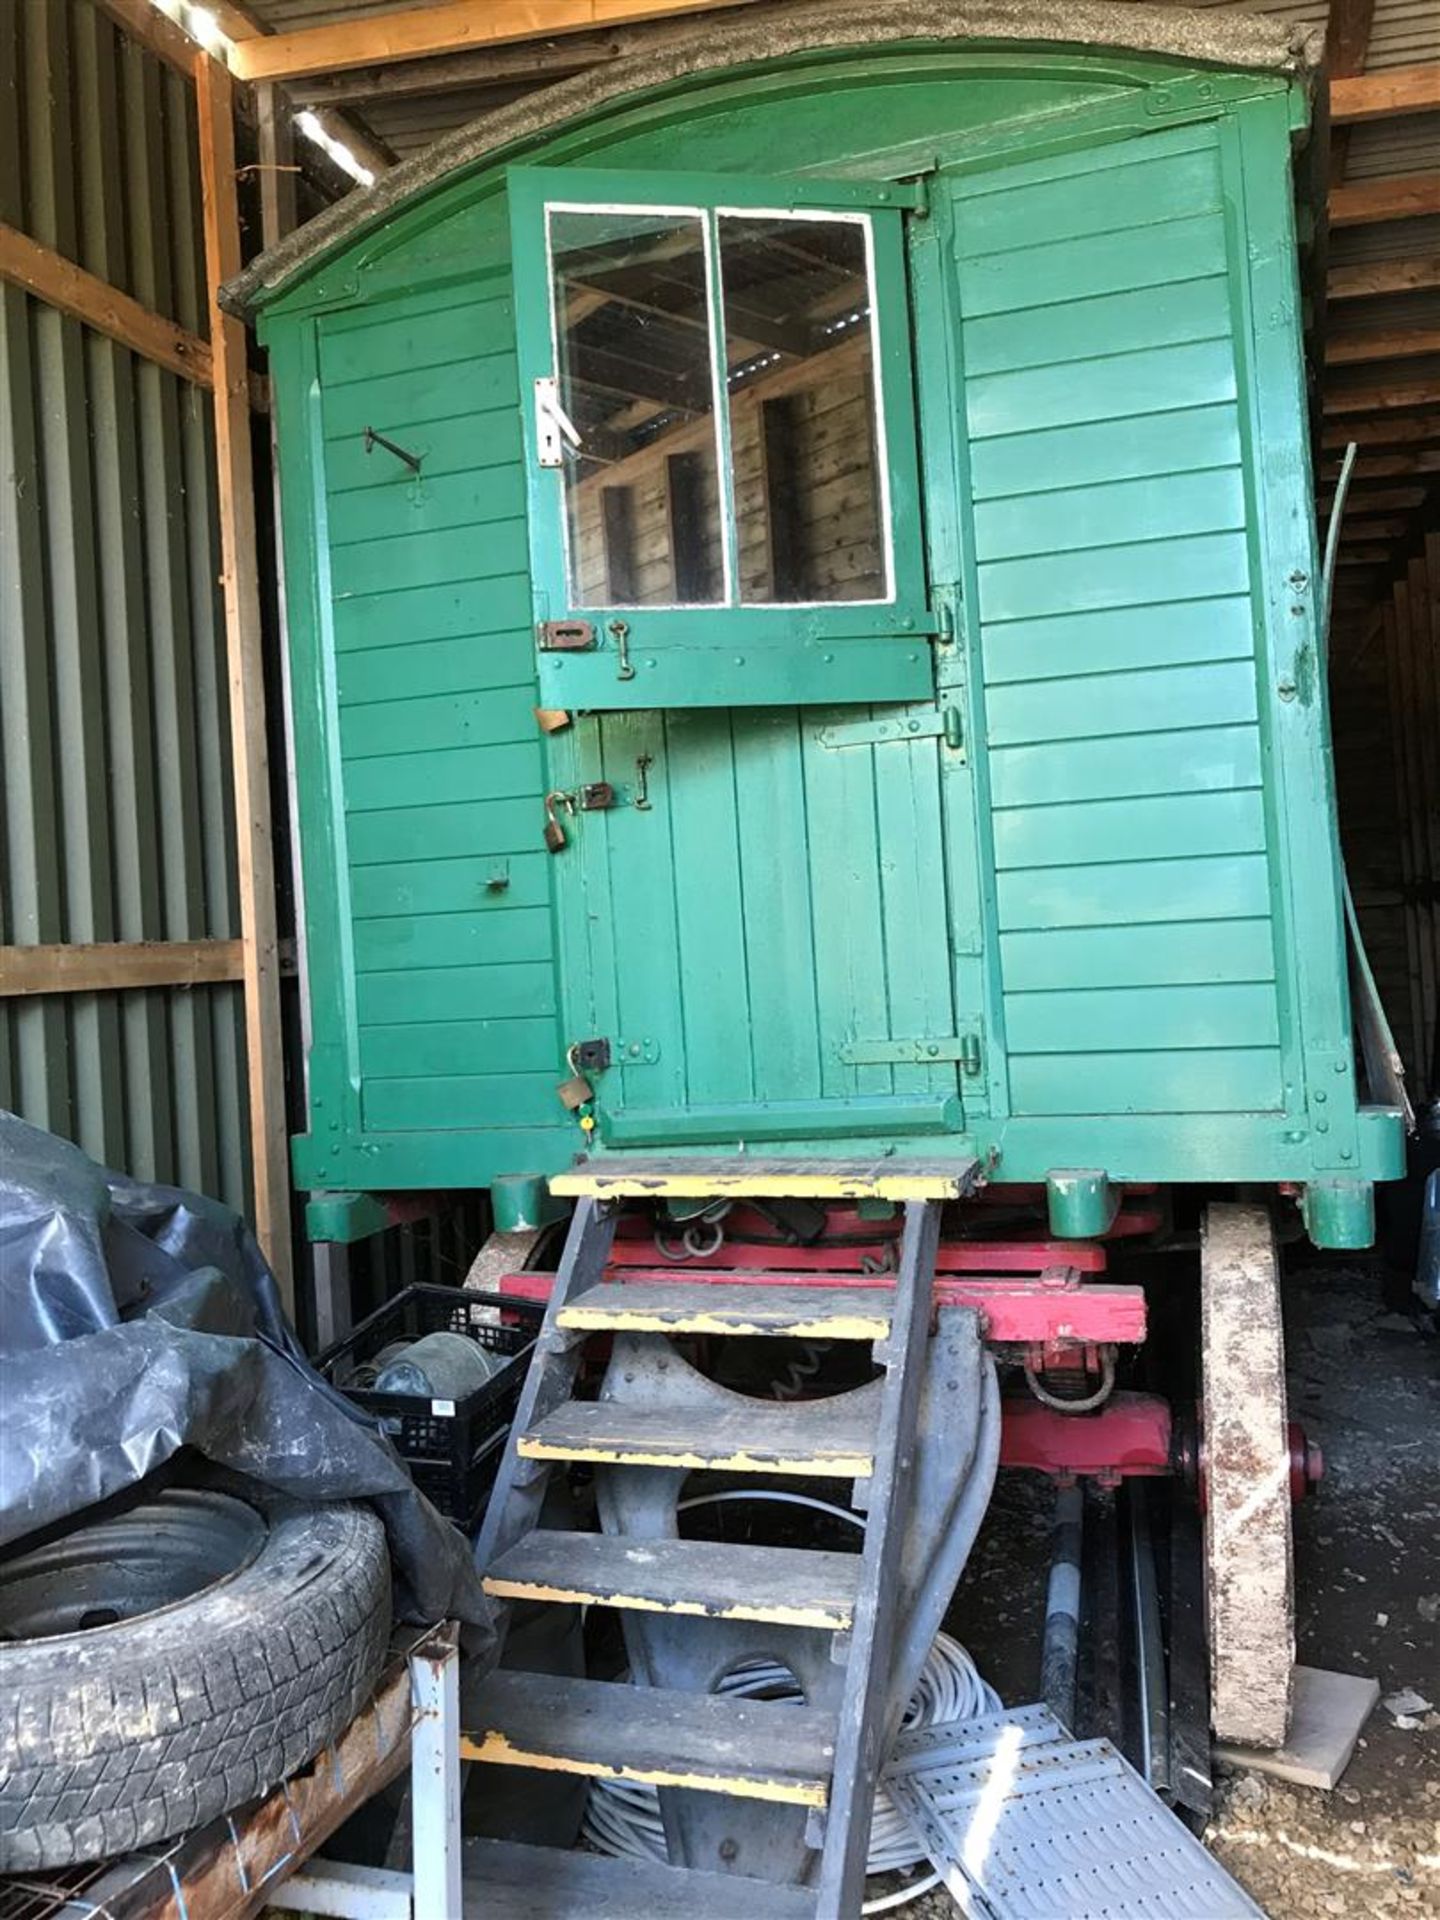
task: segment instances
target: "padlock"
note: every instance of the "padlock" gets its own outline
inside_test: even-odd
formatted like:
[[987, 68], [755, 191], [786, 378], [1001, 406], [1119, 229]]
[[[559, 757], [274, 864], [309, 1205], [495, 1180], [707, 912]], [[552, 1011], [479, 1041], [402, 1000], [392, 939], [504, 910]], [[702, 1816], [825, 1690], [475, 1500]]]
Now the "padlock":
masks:
[[553, 791], [546, 794], [544, 801], [545, 815], [544, 844], [551, 853], [557, 853], [568, 846], [568, 837], [557, 813], [558, 807], [567, 803], [569, 797], [562, 792]]
[[594, 1091], [592, 1085], [582, 1074], [576, 1073], [561, 1083], [556, 1090], [563, 1105], [571, 1112], [577, 1111], [594, 1097]]

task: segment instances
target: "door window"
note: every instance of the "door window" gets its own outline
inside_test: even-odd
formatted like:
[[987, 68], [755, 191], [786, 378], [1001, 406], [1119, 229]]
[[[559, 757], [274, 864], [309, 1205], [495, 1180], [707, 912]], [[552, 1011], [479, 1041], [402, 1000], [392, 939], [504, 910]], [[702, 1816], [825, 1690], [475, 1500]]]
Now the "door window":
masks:
[[554, 706], [604, 708], [914, 699], [931, 692], [919, 509], [901, 220], [914, 189], [846, 183], [820, 187], [687, 179], [685, 196], [662, 197], [663, 178], [566, 172], [511, 174], [520, 354], [535, 399], [530, 500], [542, 694]]

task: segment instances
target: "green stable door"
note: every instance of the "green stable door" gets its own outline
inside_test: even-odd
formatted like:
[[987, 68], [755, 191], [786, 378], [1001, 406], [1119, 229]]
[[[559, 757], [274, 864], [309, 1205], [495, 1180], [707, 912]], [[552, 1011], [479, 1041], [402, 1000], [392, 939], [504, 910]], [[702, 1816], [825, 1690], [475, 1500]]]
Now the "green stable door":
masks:
[[[575, 716], [550, 742], [564, 1013], [598, 1089], [597, 1129], [612, 1146], [958, 1136], [982, 1067], [982, 1014], [973, 984], [957, 981], [957, 927], [979, 928], [973, 809], [959, 692], [937, 680], [935, 652], [957, 652], [933, 584], [956, 560], [925, 541], [920, 512], [921, 455], [954, 473], [954, 415], [939, 393], [927, 419], [913, 373], [916, 358], [944, 365], [947, 316], [911, 266], [926, 225], [920, 188], [668, 178], [659, 204], [652, 179], [582, 172], [511, 175], [522, 388], [535, 394], [530, 500], [541, 697]], [[638, 405], [664, 406], [652, 443], [616, 451], [607, 442], [618, 401], [648, 380]]]

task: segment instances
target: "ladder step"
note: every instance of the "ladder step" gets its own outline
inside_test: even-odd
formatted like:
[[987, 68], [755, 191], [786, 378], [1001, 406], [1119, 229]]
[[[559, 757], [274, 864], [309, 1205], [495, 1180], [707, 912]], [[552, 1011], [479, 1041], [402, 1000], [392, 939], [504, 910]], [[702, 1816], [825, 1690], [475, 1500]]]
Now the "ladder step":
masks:
[[814, 1920], [814, 1890], [727, 1874], [673, 1867], [652, 1862], [490, 1840], [470, 1840], [464, 1850], [464, 1912], [490, 1920], [656, 1920], [802, 1920]]
[[817, 1401], [782, 1403], [747, 1401], [738, 1407], [672, 1409], [607, 1402], [571, 1402], [561, 1406], [518, 1439], [518, 1453], [527, 1458], [749, 1472], [770, 1472], [833, 1478], [867, 1478], [873, 1472], [873, 1421], [849, 1407], [847, 1395]]
[[631, 1537], [537, 1529], [498, 1559], [484, 1577], [485, 1590], [498, 1597], [613, 1606], [622, 1609], [841, 1630], [851, 1627], [861, 1564], [860, 1555], [680, 1539], [638, 1540]]
[[628, 1281], [591, 1287], [559, 1311], [559, 1325], [569, 1329], [675, 1333], [736, 1334], [871, 1342], [888, 1336], [893, 1310], [892, 1288], [802, 1287], [782, 1284], [787, 1276], [756, 1273], [743, 1284]]
[[738, 1797], [824, 1808], [834, 1756], [834, 1716], [798, 1705], [498, 1670], [485, 1679], [471, 1717], [473, 1730], [460, 1736], [461, 1759], [717, 1791]]

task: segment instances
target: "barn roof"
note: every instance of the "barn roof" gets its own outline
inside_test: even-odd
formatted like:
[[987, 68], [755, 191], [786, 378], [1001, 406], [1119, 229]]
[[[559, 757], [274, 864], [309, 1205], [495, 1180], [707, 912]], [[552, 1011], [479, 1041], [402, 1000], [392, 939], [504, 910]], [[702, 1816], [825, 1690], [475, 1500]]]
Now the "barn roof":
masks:
[[631, 94], [706, 72], [799, 54], [900, 42], [967, 40], [1093, 47], [1166, 56], [1196, 64], [1284, 73], [1311, 82], [1323, 55], [1323, 33], [1258, 14], [1133, 4], [1131, 0], [810, 0], [804, 4], [699, 27], [682, 38], [577, 75], [482, 115], [384, 174], [370, 188], [358, 188], [263, 254], [219, 291], [221, 306], [243, 318], [267, 303], [296, 277], [459, 171]]

